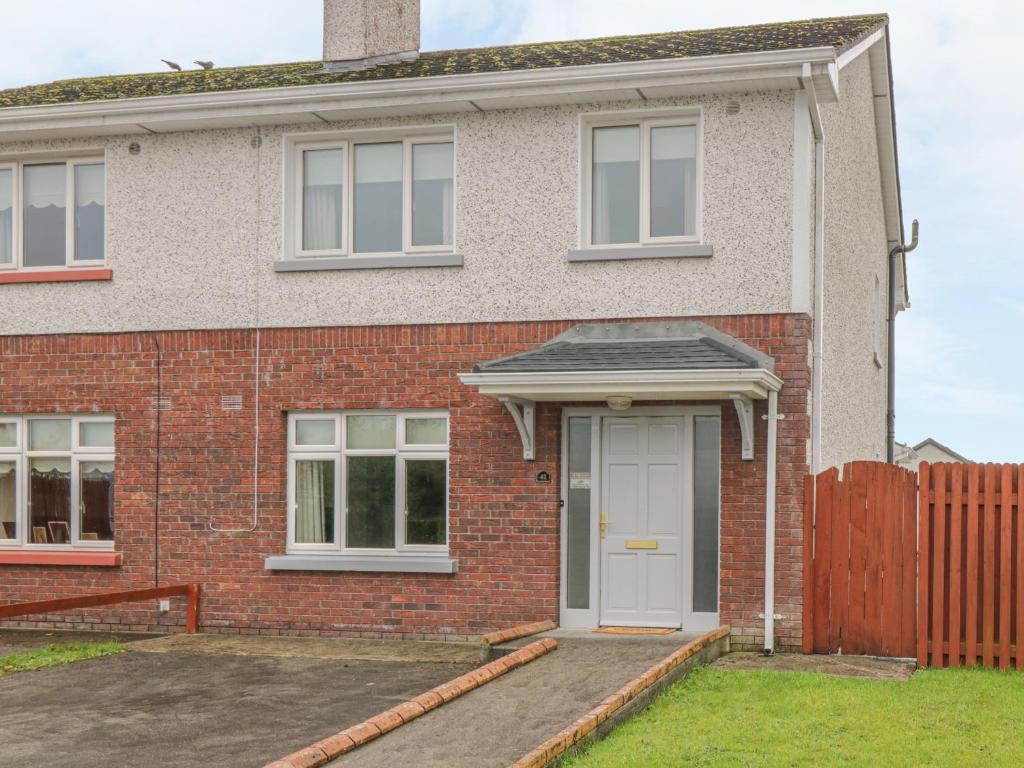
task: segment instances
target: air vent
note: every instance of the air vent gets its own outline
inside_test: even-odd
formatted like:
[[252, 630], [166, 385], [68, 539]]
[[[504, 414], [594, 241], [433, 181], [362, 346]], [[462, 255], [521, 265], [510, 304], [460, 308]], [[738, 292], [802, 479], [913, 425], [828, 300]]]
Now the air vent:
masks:
[[221, 406], [223, 411], [237, 411], [242, 409], [242, 395], [225, 395], [221, 397]]
[[172, 400], [168, 397], [154, 397], [152, 400], [152, 409], [160, 411], [168, 411], [172, 410]]
[[739, 103], [734, 101], [730, 101], [725, 106], [725, 110], [726, 114], [731, 116], [739, 114], [741, 110], [741, 107]]

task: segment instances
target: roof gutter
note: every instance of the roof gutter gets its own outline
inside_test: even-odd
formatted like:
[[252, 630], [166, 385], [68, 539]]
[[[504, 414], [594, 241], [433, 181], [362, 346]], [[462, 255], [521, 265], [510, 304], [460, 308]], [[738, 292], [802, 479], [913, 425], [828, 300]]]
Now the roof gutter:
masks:
[[0, 139], [29, 138], [35, 133], [86, 135], [123, 133], [134, 127], [138, 132], [160, 131], [162, 123], [170, 123], [164, 130], [183, 130], [204, 127], [204, 123], [229, 121], [246, 126], [290, 119], [315, 121], [318, 116], [340, 120], [342, 111], [389, 108], [393, 114], [404, 111], [443, 111], [447, 107], [470, 110], [485, 108], [488, 101], [515, 98], [592, 95], [595, 100], [612, 97], [622, 98], [622, 91], [736, 83], [755, 85], [758, 80], [792, 79], [795, 88], [805, 65], [810, 65], [820, 88], [826, 85], [829, 101], [838, 98], [836, 50], [830, 46], [813, 48], [562, 67], [520, 71], [477, 73], [371, 81], [131, 98], [75, 103], [0, 108]]

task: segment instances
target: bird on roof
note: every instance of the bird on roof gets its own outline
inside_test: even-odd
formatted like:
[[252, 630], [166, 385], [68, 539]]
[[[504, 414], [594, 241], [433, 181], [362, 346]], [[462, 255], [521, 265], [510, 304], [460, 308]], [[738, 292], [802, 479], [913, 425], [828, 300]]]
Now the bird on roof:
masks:
[[171, 69], [177, 71], [182, 71], [182, 67], [175, 62], [164, 59], [160, 60], [167, 65]]
[[214, 66], [214, 61], [205, 61], [197, 60], [193, 62], [193, 63], [201, 67], [205, 70], [212, 69]]

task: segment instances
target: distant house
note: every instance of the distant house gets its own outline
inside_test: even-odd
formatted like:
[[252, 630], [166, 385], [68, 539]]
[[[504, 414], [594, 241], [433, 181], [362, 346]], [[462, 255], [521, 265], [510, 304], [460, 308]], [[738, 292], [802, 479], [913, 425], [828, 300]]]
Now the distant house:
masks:
[[970, 462], [968, 459], [932, 438], [927, 438], [918, 444], [911, 446], [897, 442], [896, 444], [895, 461], [898, 465], [916, 472], [921, 461], [936, 462]]

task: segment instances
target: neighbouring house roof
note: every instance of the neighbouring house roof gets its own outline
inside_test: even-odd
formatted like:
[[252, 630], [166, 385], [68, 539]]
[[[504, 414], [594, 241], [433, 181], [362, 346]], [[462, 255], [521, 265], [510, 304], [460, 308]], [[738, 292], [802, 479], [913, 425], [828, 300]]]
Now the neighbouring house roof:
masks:
[[773, 370], [773, 359], [730, 336], [699, 322], [679, 322], [675, 323], [621, 323], [582, 325], [565, 332], [537, 348], [476, 365], [473, 373], [527, 373], [601, 371], [668, 371], [758, 369]]
[[131, 98], [249, 90], [295, 86], [421, 78], [461, 74], [490, 73], [770, 51], [828, 47], [844, 50], [889, 22], [885, 13], [656, 34], [425, 52], [413, 61], [378, 65], [364, 70], [326, 72], [321, 61], [71, 79], [0, 91], [0, 108], [104, 101]]
[[947, 454], [958, 461], [969, 463], [970, 460], [934, 439], [929, 437], [915, 445], [911, 448], [914, 452], [918, 452], [923, 448], [929, 446], [933, 447]]

